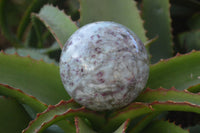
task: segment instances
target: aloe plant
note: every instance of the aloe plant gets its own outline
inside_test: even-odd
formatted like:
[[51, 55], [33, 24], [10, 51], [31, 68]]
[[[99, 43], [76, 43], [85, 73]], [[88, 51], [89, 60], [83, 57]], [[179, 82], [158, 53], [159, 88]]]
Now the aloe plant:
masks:
[[[5, 0], [0, 0], [0, 23], [1, 31], [5, 37], [11, 42], [12, 47], [8, 49], [2, 49], [0, 53], [0, 132], [10, 133], [21, 132], [26, 133], [43, 132], [50, 133], [54, 132], [63, 133], [113, 133], [151, 133], [156, 132], [165, 133], [169, 132], [186, 133], [196, 133], [200, 131], [199, 121], [200, 107], [200, 53], [199, 49], [200, 43], [199, 37], [200, 29], [200, 17], [199, 13], [200, 6], [200, 2], [196, 0], [176, 0], [172, 1], [166, 0], [129, 0], [79, 0], [71, 0], [59, 2], [48, 0], [33, 0], [29, 3], [25, 3], [24, 6], [30, 5], [21, 19], [15, 35], [6, 22], [6, 8], [10, 4]], [[136, 33], [137, 35], [145, 45], [151, 59], [149, 78], [143, 92], [133, 101], [128, 105], [122, 108], [118, 109], [102, 111], [93, 111], [75, 102], [68, 94], [65, 90], [60, 77], [58, 62], [62, 48], [71, 35], [79, 28], [89, 23], [97, 21], [113, 21], [124, 25]], [[172, 120], [169, 116], [174, 113], [179, 114], [184, 112], [190, 119], [191, 123], [185, 126], [181, 123]], [[187, 23], [188, 28], [181, 30], [173, 26], [172, 22], [177, 23], [176, 18], [189, 17]], [[67, 15], [65, 10], [59, 10], [67, 3], [68, 6]], [[46, 42], [52, 44], [47, 49], [45, 45]], [[78, 9], [80, 12], [80, 18], [76, 20], [77, 16]], [[175, 28], [173, 34], [171, 28]], [[191, 112], [196, 116], [190, 116]], [[13, 11], [14, 17], [17, 13]], [[51, 39], [53, 35], [55, 42]], [[185, 120], [181, 117], [180, 119]]]

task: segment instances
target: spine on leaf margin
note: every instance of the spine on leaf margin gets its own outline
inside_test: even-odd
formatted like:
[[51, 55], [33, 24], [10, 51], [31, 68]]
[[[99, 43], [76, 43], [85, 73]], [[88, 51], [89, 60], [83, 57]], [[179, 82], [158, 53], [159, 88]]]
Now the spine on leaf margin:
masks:
[[62, 120], [72, 116], [72, 117], [77, 116], [81, 116], [87, 118], [94, 126], [94, 128], [100, 128], [104, 125], [105, 121], [104, 116], [96, 113], [96, 112], [88, 110], [83, 107], [80, 108], [80, 105], [79, 105], [73, 101], [75, 100], [71, 100], [67, 101], [62, 101], [58, 104], [57, 105], [49, 106], [47, 110], [46, 110], [42, 113], [38, 114], [36, 119], [31, 122], [27, 128], [23, 130], [23, 133], [41, 132], [42, 131], [54, 123], [60, 120]]
[[108, 122], [104, 128], [103, 131], [108, 131], [112, 132], [112, 129], [115, 129], [127, 119], [133, 119], [139, 116], [150, 113], [156, 113], [166, 111], [182, 111], [199, 113], [200, 115], [200, 93], [197, 94], [191, 93], [185, 90], [183, 91], [178, 90], [174, 89], [175, 88], [169, 89], [160, 88], [156, 90], [148, 89], [139, 96], [136, 100], [136, 101], [124, 108], [111, 114], [108, 119]]

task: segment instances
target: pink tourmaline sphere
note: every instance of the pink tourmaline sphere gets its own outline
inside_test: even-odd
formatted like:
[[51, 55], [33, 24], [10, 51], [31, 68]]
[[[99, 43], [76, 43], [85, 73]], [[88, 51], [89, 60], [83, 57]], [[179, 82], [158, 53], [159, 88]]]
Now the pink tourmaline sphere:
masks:
[[120, 24], [106, 21], [98, 22], [85, 25], [74, 33], [68, 40], [63, 48], [60, 60], [60, 72], [63, 84], [66, 90], [73, 99], [80, 104], [90, 109], [99, 111], [103, 110], [107, 110], [119, 108], [125, 106], [135, 99], [144, 88], [148, 78], [149, 71], [149, 67], [148, 56], [144, 46], [140, 39], [130, 30], [124, 26]]

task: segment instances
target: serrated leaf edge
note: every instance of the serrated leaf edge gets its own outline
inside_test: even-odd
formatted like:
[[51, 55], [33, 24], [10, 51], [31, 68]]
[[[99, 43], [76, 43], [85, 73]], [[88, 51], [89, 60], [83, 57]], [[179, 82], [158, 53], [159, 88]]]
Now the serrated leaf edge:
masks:
[[51, 63], [46, 62], [42, 59], [36, 60], [38, 59], [34, 59], [29, 55], [25, 56], [21, 56], [16, 52], [13, 54], [9, 54], [5, 53], [2, 49], [0, 52], [0, 55], [2, 52], [3, 55], [14, 56], [14, 55], [21, 58], [29, 58], [30, 60], [43, 63], [56, 66], [56, 67], [58, 66], [54, 63], [53, 62]]
[[21, 90], [10, 86], [9, 85], [0, 83], [0, 86], [2, 86], [6, 88], [15, 92], [17, 92], [25, 96], [26, 97], [30, 98], [30, 99], [35, 101], [37, 104], [38, 105], [40, 105], [39, 109], [38, 107], [36, 108], [35, 106], [35, 108], [28, 103], [26, 102], [28, 101], [24, 101], [19, 99], [14, 96], [8, 94], [4, 94], [4, 95], [8, 95], [7, 96], [15, 98], [21, 102], [22, 102], [28, 105], [36, 110], [40, 112], [44, 110], [48, 107], [48, 105], [40, 101], [35, 97], [31, 95], [25, 93]]
[[[150, 103], [136, 102], [133, 103], [121, 110], [118, 110], [121, 112], [117, 113], [115, 111], [116, 115], [110, 117], [110, 120], [115, 118], [119, 116], [119, 115], [123, 113], [131, 110], [132, 109], [137, 109], [141, 108], [146, 107], [149, 109], [149, 112], [155, 111], [154, 107], [152, 106], [157, 105], [162, 105], [166, 104], [175, 105], [187, 105], [192, 107], [196, 107], [200, 109], [200, 105], [193, 104], [189, 102], [186, 101], [182, 102], [175, 102], [171, 100], [167, 100], [169, 101], [160, 102], [162, 101], [155, 101]], [[131, 107], [135, 105], [143, 105], [140, 107]]]
[[[54, 109], [59, 106], [65, 104], [74, 103], [76, 102], [72, 99], [67, 101], [61, 100], [58, 104], [54, 105], [49, 105], [47, 109], [43, 112], [42, 113], [38, 113], [35, 119], [31, 121], [30, 122], [27, 128], [22, 131], [22, 133], [26, 133], [29, 128], [30, 127], [31, 127], [34, 122], [37, 121], [38, 118], [44, 114]], [[55, 116], [50, 120], [47, 122], [42, 123], [42, 125], [39, 125], [41, 126], [33, 131], [36, 133], [40, 132], [40, 129], [43, 127], [49, 122], [53, 120], [60, 115], [57, 115]], [[74, 111], [70, 108], [67, 110], [65, 111], [67, 112]]]
[[[33, 13], [30, 15], [33, 16], [33, 15], [39, 19], [40, 21], [44, 23], [47, 28], [47, 30], [48, 28], [58, 43], [61, 49], [63, 48], [64, 44], [62, 44], [58, 37], [51, 27], [49, 27], [51, 26], [47, 24], [49, 23], [45, 23], [47, 22], [38, 15], [39, 14]], [[65, 13], [64, 10], [59, 10], [58, 6], [54, 7], [53, 5], [47, 4], [44, 6], [43, 7], [41, 10], [46, 7], [49, 6], [56, 8], [64, 14], [65, 14], [65, 16], [69, 18], [70, 19], [72, 23], [75, 23], [73, 24], [77, 26], [77, 28], [79, 28], [76, 24], [72, 19], [71, 16], [70, 16], [66, 14]]]
[[[111, 129], [109, 128], [115, 128], [112, 126], [118, 126], [123, 123], [123, 121], [127, 119], [127, 116], [123, 117], [123, 114], [125, 114], [132, 111], [137, 111], [139, 109], [146, 109], [143, 112], [138, 114], [128, 118], [133, 119], [144, 114], [156, 112], [161, 111], [176, 111], [173, 107], [173, 109], [170, 108], [166, 109], [157, 109], [156, 106], [160, 106], [162, 107], [171, 105], [174, 106], [188, 106], [193, 108], [197, 108], [199, 109], [198, 112], [196, 111], [192, 111], [196, 113], [200, 113], [200, 105], [193, 104], [186, 101], [182, 102], [176, 102], [169, 100], [167, 101], [162, 102], [158, 101], [155, 101], [150, 103], [136, 102], [135, 102], [124, 108], [120, 110], [113, 113], [109, 118], [107, 124], [106, 123], [104, 130], [106, 131]], [[115, 125], [111, 124], [116, 121]], [[178, 111], [181, 111], [180, 108]], [[190, 107], [189, 110], [191, 111]]]
[[[43, 123], [42, 122], [42, 126], [41, 124], [40, 127], [36, 129], [35, 130], [36, 133], [41, 131], [42, 130], [44, 129], [42, 128], [47, 128], [45, 126], [50, 123], [55, 119], [61, 116], [64, 116], [70, 113], [77, 112], [85, 112], [95, 114], [97, 113], [95, 111], [87, 110], [83, 105], [82, 107], [74, 109], [70, 108], [66, 110], [66, 111], [61, 114], [53, 116], [54, 117], [49, 120]], [[57, 108], [58, 107], [62, 105], [66, 105], [71, 103], [74, 104], [79, 105], [72, 99], [67, 101], [61, 100], [58, 104], [54, 105], [49, 105], [49, 106], [44, 112], [37, 114], [37, 117], [32, 121], [31, 121], [26, 129], [24, 129], [22, 133], [26, 133], [33, 124], [34, 123], [38, 120], [38, 118], [44, 114], [45, 114], [52, 110]], [[103, 117], [103, 115], [100, 116]]]
[[173, 91], [178, 92], [183, 92], [193, 95], [200, 95], [200, 91], [199, 93], [193, 93], [187, 90], [188, 89], [180, 90], [179, 90], [174, 87], [170, 87], [172, 88], [168, 89], [161, 87], [156, 89], [152, 89], [148, 87], [149, 88], [145, 88], [147, 89], [140, 94], [140, 95], [150, 92], [156, 92], [160, 91], [165, 92]]
[[166, 59], [159, 59], [161, 60], [156, 63], [151, 65], [151, 66], [155, 66], [161, 63], [166, 63], [173, 59], [177, 58], [178, 57], [182, 57], [188, 55], [190, 55], [194, 53], [200, 53], [200, 51], [194, 50], [191, 51], [191, 52], [184, 54], [177, 53], [176, 55], [170, 58]]

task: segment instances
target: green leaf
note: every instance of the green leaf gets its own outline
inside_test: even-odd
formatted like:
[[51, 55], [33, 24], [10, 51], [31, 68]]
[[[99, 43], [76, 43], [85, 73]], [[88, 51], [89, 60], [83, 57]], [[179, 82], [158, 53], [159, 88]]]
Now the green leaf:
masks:
[[31, 95], [35, 97], [42, 102], [48, 104], [54, 104], [58, 103], [62, 99], [66, 100], [70, 99], [70, 97], [65, 90], [61, 81], [59, 73], [59, 67], [53, 64], [48, 64], [42, 61], [38, 61], [30, 58], [31, 57], [21, 57], [17, 55], [7, 55], [1, 52], [0, 55], [0, 83], [9, 85], [10, 86], [21, 89], [25, 94]]
[[20, 48], [22, 49], [8, 48], [10, 49], [6, 49], [5, 52], [7, 54], [14, 54], [16, 53], [21, 56], [25, 57], [29, 56], [34, 59], [37, 60], [42, 60], [48, 63], [56, 63], [54, 64], [58, 63], [54, 60], [49, 58], [48, 56], [41, 53], [39, 52], [42, 50], [34, 49], [30, 49]]
[[26, 127], [28, 123], [31, 119], [27, 113], [21, 105], [14, 100], [10, 99], [11, 98], [0, 97], [0, 132], [3, 133], [21, 133], [22, 130]]
[[5, 3], [9, 1], [5, 0], [0, 0], [0, 23], [1, 31], [6, 38], [11, 42], [12, 42], [12, 45], [16, 47], [20, 47], [21, 43], [13, 33], [12, 33], [7, 24], [7, 19], [6, 21], [7, 15], [6, 17], [7, 13], [6, 8], [8, 3]]
[[26, 94], [22, 91], [19, 89], [14, 88], [10, 86], [6, 85], [0, 83], [0, 94], [5, 95], [3, 96], [8, 96], [16, 99], [22, 103], [29, 105], [29, 106], [38, 112], [40, 112], [44, 111], [47, 107], [47, 105], [41, 102], [34, 97]]
[[153, 38], [156, 36], [158, 36], [158, 38], [155, 42], [151, 44], [150, 49], [150, 54], [152, 55], [152, 59], [151, 60], [153, 64], [161, 59], [165, 59], [171, 57], [172, 57], [173, 50], [172, 47], [173, 41], [172, 43], [171, 25], [170, 27], [171, 23], [169, 8], [170, 8], [169, 1], [170, 0], [143, 0], [143, 5], [142, 12], [143, 18], [145, 21], [144, 25], [147, 30], [147, 37], [149, 38]]
[[35, 31], [36, 36], [38, 41], [37, 48], [42, 48], [43, 46], [42, 30], [42, 22], [39, 20], [34, 16], [32, 16], [32, 20], [31, 18], [33, 25], [33, 27]]
[[144, 44], [147, 40], [147, 38], [145, 35], [145, 31], [143, 27], [143, 22], [140, 16], [138, 9], [137, 10], [136, 2], [132, 0], [87, 0], [81, 0], [80, 3], [81, 8], [80, 9], [80, 22], [81, 26], [82, 26], [89, 23], [97, 21], [113, 21], [124, 25], [131, 29], [132, 31], [136, 33], [136, 34], [142, 41]]
[[156, 133], [154, 132], [163, 133], [188, 133], [190, 132], [186, 130], [181, 128], [181, 127], [178, 126], [173, 123], [169, 123], [168, 121], [158, 120], [160, 121], [155, 121], [150, 124], [148, 124], [150, 125], [141, 132], [144, 133]]
[[143, 103], [135, 103], [135, 102], [131, 104], [126, 107], [126, 108], [116, 111], [109, 116], [108, 122], [104, 128], [102, 129], [102, 133], [107, 133], [112, 132], [118, 128], [122, 123], [128, 119], [133, 119], [137, 117], [141, 116], [148, 113], [150, 113], [153, 111], [148, 107], [149, 106]]
[[189, 87], [200, 83], [200, 60], [199, 62], [200, 56], [200, 52], [191, 52], [191, 53], [183, 55], [178, 55], [172, 58], [167, 60], [163, 60], [155, 64], [150, 67], [149, 79], [146, 86], [152, 89], [156, 89], [162, 87], [168, 89], [174, 86], [176, 89], [183, 90], [188, 88]]
[[[47, 110], [47, 105], [43, 103], [34, 97], [24, 93], [24, 92], [19, 89], [14, 88], [7, 85], [0, 84], [0, 94], [2, 94], [16, 99], [20, 102], [26, 105], [24, 105], [24, 106], [26, 110], [27, 112], [28, 110], [29, 115], [33, 117], [35, 117], [35, 113], [37, 112], [41, 112], [45, 110], [46, 108]], [[68, 127], [74, 127], [70, 125], [72, 124], [71, 123], [64, 121], [60, 121], [56, 123], [59, 127], [60, 127], [65, 131], [69, 131], [69, 129], [72, 129]], [[51, 128], [47, 131], [51, 131], [53, 129]], [[29, 106], [26, 106], [27, 105]], [[30, 107], [32, 108], [29, 108]]]
[[66, 15], [63, 11], [61, 11], [57, 8], [49, 5], [45, 5], [40, 11], [39, 14], [31, 14], [41, 20], [52, 34], [53, 35], [60, 46], [62, 48], [63, 46], [71, 35], [75, 32], [78, 28], [72, 21], [70, 17]]
[[118, 111], [116, 111], [109, 116], [108, 122], [105, 126], [103, 130], [103, 132], [111, 132], [119, 126], [127, 119], [133, 119], [137, 117], [141, 116], [145, 114], [157, 112], [170, 111], [179, 111], [192, 112], [200, 114], [200, 106], [192, 103], [186, 102], [176, 102], [169, 100], [171, 101], [159, 102], [161, 101], [156, 101], [149, 103], [147, 103], [135, 102], [124, 108]]
[[58, 104], [54, 106], [49, 106], [47, 110], [42, 113], [38, 114], [36, 119], [32, 121], [29, 125], [23, 132], [24, 133], [31, 133], [35, 131], [38, 132], [40, 132], [54, 123], [60, 120], [62, 120], [68, 118], [72, 116], [81, 116], [87, 118], [91, 121], [91, 123], [95, 125], [95, 127], [102, 127], [102, 126], [105, 122], [104, 116], [98, 114], [92, 111], [90, 111], [84, 108], [85, 107], [79, 108], [77, 107], [81, 107], [72, 100], [68, 101], [62, 101]]
[[191, 93], [185, 90], [184, 91], [180, 91], [173, 88], [169, 89], [160, 88], [158, 89], [148, 89], [150, 88], [146, 89], [144, 92], [143, 91], [140, 95], [135, 101], [140, 102], [150, 103], [156, 101], [160, 101], [158, 102], [164, 101], [168, 101], [170, 100], [174, 102], [182, 102], [186, 101], [195, 105], [199, 105], [200, 107], [200, 95], [198, 92], [197, 94]]
[[[189, 19], [188, 24], [188, 25], [190, 28], [191, 29], [195, 30], [196, 29], [200, 29], [200, 13], [198, 12], [195, 14]], [[200, 6], [199, 5], [199, 7], [200, 7]]]
[[76, 133], [95, 133], [95, 131], [94, 131], [86, 124], [85, 123], [85, 122], [78, 117], [75, 117]]
[[186, 52], [189, 52], [193, 50], [200, 50], [200, 29], [198, 30], [191, 31], [189, 32], [185, 32], [178, 35], [178, 41], [180, 45], [181, 48], [186, 50]]
[[24, 46], [25, 48], [32, 47], [36, 47], [38, 43], [38, 38], [37, 40], [36, 32], [33, 26], [31, 26], [30, 29], [26, 34], [26, 36], [24, 42]]
[[127, 119], [114, 133], [126, 133], [127, 128], [130, 121], [130, 119]]
[[30, 20], [30, 16], [31, 12], [35, 12], [39, 11], [39, 10], [44, 4], [48, 2], [48, 0], [33, 0], [29, 7], [27, 9], [21, 20], [21, 21], [17, 30], [17, 35], [19, 39], [22, 39], [24, 33], [31, 19]]

